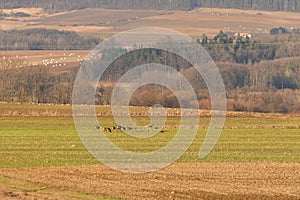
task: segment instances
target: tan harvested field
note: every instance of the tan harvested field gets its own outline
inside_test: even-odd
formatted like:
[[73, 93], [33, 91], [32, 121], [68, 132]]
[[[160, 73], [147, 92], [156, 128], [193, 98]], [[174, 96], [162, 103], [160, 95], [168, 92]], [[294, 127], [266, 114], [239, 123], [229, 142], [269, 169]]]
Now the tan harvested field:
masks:
[[86, 55], [90, 52], [87, 50], [23, 50], [17, 51], [19, 50], [14, 50], [10, 51], [0, 51], [0, 55], [1, 57], [5, 56], [8, 58], [12, 58], [16, 56], [17, 54], [19, 57], [23, 57], [27, 56], [33, 59], [43, 59], [49, 57], [51, 53], [53, 57], [58, 57], [63, 55], [64, 54], [68, 55], [73, 52], [76, 54], [79, 54]]
[[[0, 179], [0, 189], [2, 193], [1, 199], [11, 197], [18, 199], [96, 199], [102, 197], [109, 197], [119, 199], [300, 199], [300, 164], [294, 164], [264, 163], [260, 163], [177, 163], [170, 166], [161, 171], [145, 174], [127, 174], [114, 171], [102, 165], [71, 167], [24, 168], [14, 169], [0, 169], [0, 176], [6, 178]], [[4, 187], [3, 182], [7, 183]]]
[[47, 14], [41, 15], [36, 15], [38, 18], [31, 20], [21, 18], [13, 20], [6, 19], [1, 21], [1, 28], [6, 29], [49, 28], [63, 30], [69, 30], [76, 31], [80, 33], [86, 33], [97, 34], [102, 37], [130, 29], [134, 28], [149, 27], [156, 27], [171, 28], [189, 35], [198, 36], [203, 34], [214, 35], [221, 30], [232, 32], [268, 33], [271, 28], [279, 26], [300, 28], [300, 13], [251, 10], [222, 9], [208, 8], [201, 8], [190, 11], [175, 11], [135, 10], [118, 10], [96, 9], [87, 9], [75, 11], [58, 13], [51, 15]]
[[20, 19], [20, 21], [29, 20], [34, 20], [42, 18], [40, 17], [45, 17], [49, 15], [49, 14], [45, 12], [42, 8], [17, 8], [13, 9], [4, 9], [2, 10], [4, 14], [9, 15], [19, 13], [25, 13], [31, 16], [25, 17], [17, 18], [13, 16], [7, 17], [7, 19], [14, 20]]
[[44, 9], [41, 8], [18, 8], [14, 9], [3, 9], [3, 13], [8, 14], [12, 13], [12, 12], [14, 13], [23, 12], [34, 16], [45, 15], [47, 14], [42, 10]]
[[78, 67], [80, 64], [87, 56], [91, 52], [88, 50], [17, 50], [15, 51], [0, 51], [0, 61], [2, 64], [11, 62], [18, 62], [17, 67], [23, 66], [22, 67], [39, 65], [51, 67], [56, 69], [61, 68], [65, 71], [74, 67]]
[[[26, 26], [35, 25], [37, 24], [33, 21], [35, 20], [39, 20], [46, 17], [58, 15], [57, 14], [61, 15], [65, 12], [50, 14], [46, 12], [41, 8], [16, 8], [14, 9], [4, 9], [2, 10], [3, 14], [9, 15], [11, 16], [8, 16], [4, 17], [4, 20], [1, 20], [0, 28], [5, 30], [10, 29], [26, 28]], [[21, 13], [19, 12], [28, 14], [31, 16], [25, 17], [17, 17], [11, 14]]]
[[152, 10], [148, 11], [142, 10], [118, 10], [98, 9], [90, 8], [76, 11], [72, 11], [68, 13], [64, 13], [60, 15], [52, 16], [47, 17], [40, 20], [40, 22], [48, 25], [89, 25], [93, 26], [102, 25], [121, 22], [128, 22], [138, 20], [142, 18], [159, 15], [164, 15], [173, 12], [167, 11], [158, 11]]

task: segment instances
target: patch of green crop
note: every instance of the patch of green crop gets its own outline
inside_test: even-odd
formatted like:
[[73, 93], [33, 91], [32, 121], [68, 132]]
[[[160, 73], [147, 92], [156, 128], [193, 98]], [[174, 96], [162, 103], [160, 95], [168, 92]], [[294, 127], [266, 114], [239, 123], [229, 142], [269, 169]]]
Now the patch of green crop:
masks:
[[1, 188], [4, 190], [5, 194], [13, 198], [23, 199], [22, 196], [26, 196], [28, 198], [33, 199], [37, 199], [37, 195], [39, 198], [46, 199], [50, 199], [54, 195], [58, 195], [63, 199], [78, 199], [99, 200], [111, 200], [116, 199], [118, 198], [108, 197], [101, 197], [96, 195], [88, 194], [82, 192], [69, 190], [61, 190], [53, 188], [50, 188], [33, 183], [31, 183], [26, 181], [5, 177], [0, 177], [0, 186], [5, 186]]
[[[178, 162], [251, 162], [255, 161], [272, 162], [300, 162], [300, 128], [288, 128], [300, 124], [299, 117], [295, 116], [281, 115], [259, 115], [259, 116], [243, 114], [239, 116], [228, 116], [226, 120], [225, 127], [217, 143], [208, 156], [203, 159], [199, 159], [199, 151], [203, 142], [210, 121], [210, 117], [206, 116], [200, 118], [200, 128], [196, 137], [193, 143], [188, 149], [185, 154], [181, 156]], [[37, 116], [0, 116], [0, 167], [24, 167], [47, 166], [90, 165], [99, 163], [86, 149], [82, 143], [76, 131], [72, 116]], [[149, 152], [157, 150], [165, 146], [173, 139], [177, 132], [180, 117], [168, 117], [166, 123], [166, 128], [161, 132], [149, 138], [144, 139], [140, 138], [135, 138], [121, 131], [105, 132], [110, 141], [121, 148], [125, 150], [136, 152]], [[33, 105], [29, 104], [24, 107], [18, 104], [0, 104], [0, 113], [8, 112], [10, 109], [21, 113], [39, 112], [58, 113], [71, 112], [70, 106], [42, 105]], [[99, 117], [99, 123], [103, 126], [111, 127], [116, 124], [112, 117]], [[148, 117], [143, 117], [134, 117], [133, 120], [140, 125], [146, 125], [150, 122]], [[110, 107], [97, 107], [97, 112], [110, 112]], [[131, 108], [135, 113], [139, 113], [139, 108]], [[145, 112], [146, 108], [140, 108], [141, 112]]]
[[82, 144], [75, 130], [72, 118], [68, 117], [61, 118], [55, 117], [0, 117], [0, 123], [1, 127], [0, 132], [0, 167], [18, 167], [51, 166], [79, 165], [84, 164], [94, 164], [98, 163], [88, 152]]

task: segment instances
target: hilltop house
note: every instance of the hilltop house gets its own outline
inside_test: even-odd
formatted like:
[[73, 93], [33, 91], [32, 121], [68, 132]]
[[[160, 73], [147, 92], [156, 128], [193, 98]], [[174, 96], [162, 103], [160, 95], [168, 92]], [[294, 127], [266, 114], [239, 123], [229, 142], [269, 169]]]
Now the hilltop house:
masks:
[[234, 37], [240, 37], [247, 38], [247, 37], [251, 39], [252, 38], [252, 34], [248, 33], [236, 33], [235, 32]]

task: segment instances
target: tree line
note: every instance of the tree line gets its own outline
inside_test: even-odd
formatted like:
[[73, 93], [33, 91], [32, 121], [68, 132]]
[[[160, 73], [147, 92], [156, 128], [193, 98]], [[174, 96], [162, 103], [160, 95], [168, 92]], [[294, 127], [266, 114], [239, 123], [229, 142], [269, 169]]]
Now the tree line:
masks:
[[[300, 57], [292, 57], [260, 62], [252, 65], [226, 62], [218, 62], [217, 65], [223, 78], [226, 88], [229, 110], [242, 111], [271, 112], [300, 112]], [[0, 69], [0, 101], [18, 102], [69, 104], [72, 103], [72, 88], [79, 66], [68, 71], [58, 72], [43, 66], [33, 66], [20, 69], [12, 68]], [[113, 83], [111, 84], [99, 84], [95, 94], [95, 103], [101, 105], [106, 105], [110, 104], [110, 98], [114, 87], [114, 83], [129, 69], [135, 66], [147, 63], [157, 62], [169, 65], [184, 75], [193, 87], [197, 95], [199, 103], [202, 109], [210, 109], [210, 97], [205, 83], [201, 77], [189, 63], [182, 58], [163, 51], [157, 51], [153, 49], [146, 50], [133, 52], [127, 56], [121, 57], [108, 68], [99, 83]], [[134, 93], [129, 104], [137, 106], [150, 106], [156, 104], [160, 104], [166, 107], [178, 107], [179, 105], [175, 95], [169, 90], [161, 86], [152, 84], [140, 88]], [[187, 96], [186, 101], [191, 100]]]
[[33, 66], [25, 68], [21, 70], [15, 68], [5, 69], [0, 69], [0, 101], [11, 102], [18, 102], [41, 103], [68, 104], [72, 103], [71, 102], [73, 81], [75, 80], [77, 70], [75, 69], [67, 72], [59, 73], [55, 73], [51, 72], [49, 68], [44, 66], [38, 66], [32, 67]]
[[206, 35], [204, 35], [196, 40], [209, 52], [214, 61], [221, 62], [230, 62], [244, 64], [253, 64], [258, 63], [264, 60], [271, 60], [289, 57], [295, 57], [300, 56], [300, 48], [299, 44], [300, 34], [296, 33], [283, 34], [259, 35], [254, 38], [244, 37], [239, 36], [235, 37], [234, 36], [230, 36], [222, 31], [214, 37], [209, 39]]
[[64, 50], [62, 49], [71, 50], [76, 50], [93, 49], [96, 45], [100, 43], [100, 39], [92, 37], [85, 38], [79, 35], [78, 33], [70, 31], [63, 31], [48, 29], [44, 29], [36, 28], [38, 29], [14, 30], [0, 30], [0, 50]]
[[6, 1], [8, 2], [3, 1], [2, 7], [8, 9], [22, 7], [40, 7], [44, 9], [49, 12], [53, 12], [65, 10], [71, 10], [89, 8], [96, 8], [119, 9], [145, 9], [168, 10], [191, 10], [191, 0], [41, 0], [28, 0], [24, 1], [20, 0], [16, 0], [14, 1]]
[[192, 7], [205, 7], [222, 8], [226, 8], [247, 9], [264, 10], [281, 11], [286, 11], [299, 12], [300, 10], [300, 1], [298, 0], [192, 0]]
[[223, 8], [251, 9], [266, 10], [286, 11], [299, 12], [300, 10], [300, 0], [41, 0], [25, 0], [27, 1], [19, 0], [12, 1], [2, 1], [2, 8], [8, 8], [6, 9], [21, 7], [40, 7], [51, 12], [59, 11], [64, 10], [68, 10], [90, 8], [98, 8], [121, 9], [154, 9], [179, 10], [190, 10], [194, 8], [202, 7]]
[[[277, 34], [273, 34], [273, 30], [277, 33], [277, 30], [284, 30], [284, 28], [274, 28], [270, 35], [261, 35], [251, 39], [247, 37], [234, 37], [221, 31], [214, 37], [209, 39], [205, 34], [197, 40], [209, 53], [216, 62], [231, 62], [248, 64], [246, 63], [257, 63], [263, 60], [270, 60], [288, 57], [300, 56], [300, 48], [299, 44], [300, 38], [300, 33]], [[1, 37], [0, 38], [0, 50], [77, 50], [75, 49], [82, 50], [92, 49], [98, 45], [101, 41], [99, 38], [88, 36], [90, 37], [81, 37], [78, 33], [70, 31], [63, 31], [48, 29], [38, 29], [14, 30], [0, 30]], [[142, 60], [142, 55], [140, 55]]]
[[[229, 109], [239, 111], [276, 112], [300, 112], [300, 48], [299, 43], [300, 35], [295, 33], [268, 35], [263, 35], [253, 38], [237, 36], [233, 37], [221, 31], [215, 37], [209, 38], [204, 35], [198, 40], [209, 53], [217, 64], [225, 83], [227, 93]], [[0, 101], [19, 102], [46, 103], [68, 104], [72, 103], [72, 89], [78, 67], [64, 72], [57, 72], [44, 66], [33, 66], [20, 69], [15, 67], [20, 65], [21, 60], [14, 60], [6, 66], [0, 66]], [[120, 79], [125, 73], [134, 67], [150, 63], [159, 63], [170, 66], [181, 73], [191, 84], [196, 92], [200, 106], [204, 109], [210, 109], [210, 100], [208, 91], [205, 83], [200, 75], [184, 58], [166, 51], [151, 48], [132, 51], [114, 61], [104, 73], [100, 82], [112, 84], [99, 84], [95, 96], [95, 103], [103, 105], [110, 104], [110, 98], [116, 81]], [[6, 40], [2, 43], [11, 44], [10, 48], [39, 49], [68, 49], [85, 42], [86, 38], [81, 38], [77, 33], [42, 29], [11, 31], [6, 32]], [[179, 107], [178, 101], [172, 92], [166, 88], [156, 85], [148, 85], [135, 92], [130, 102], [131, 105], [144, 106], [150, 106], [154, 104], [160, 104], [166, 107]], [[110, 56], [114, 57], [116, 53], [122, 51], [126, 54], [126, 49], [112, 49], [102, 53], [102, 58], [110, 59]], [[93, 42], [83, 47], [92, 49], [97, 40]], [[0, 58], [0, 63], [5, 63], [3, 58]], [[40, 42], [41, 46], [31, 41]], [[91, 71], [91, 75], [95, 76], [95, 72]], [[184, 101], [190, 101], [188, 96]], [[52, 44], [51, 40], [58, 40]], [[76, 40], [74, 45], [71, 40]]]

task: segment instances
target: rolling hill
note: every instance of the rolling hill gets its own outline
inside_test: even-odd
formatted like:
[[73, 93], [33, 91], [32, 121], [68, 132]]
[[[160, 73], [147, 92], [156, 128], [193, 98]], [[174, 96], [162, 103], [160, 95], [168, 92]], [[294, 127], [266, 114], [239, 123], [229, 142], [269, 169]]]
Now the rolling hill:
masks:
[[54, 12], [58, 10], [70, 10], [88, 8], [98, 8], [121, 9], [145, 9], [149, 10], [153, 9], [158, 10], [189, 10], [200, 7], [223, 8], [249, 9], [262, 10], [270, 10], [285, 11], [300, 12], [300, 0], [232, 0], [209, 0], [211, 1], [203, 0], [113, 0], [115, 1], [107, 0], [71, 0], [73, 1], [65, 0], [43, 0], [45, 1], [31, 0], [23, 1], [17, 0], [19, 1], [3, 1], [2, 8], [30, 7], [41, 7], [51, 12]]

